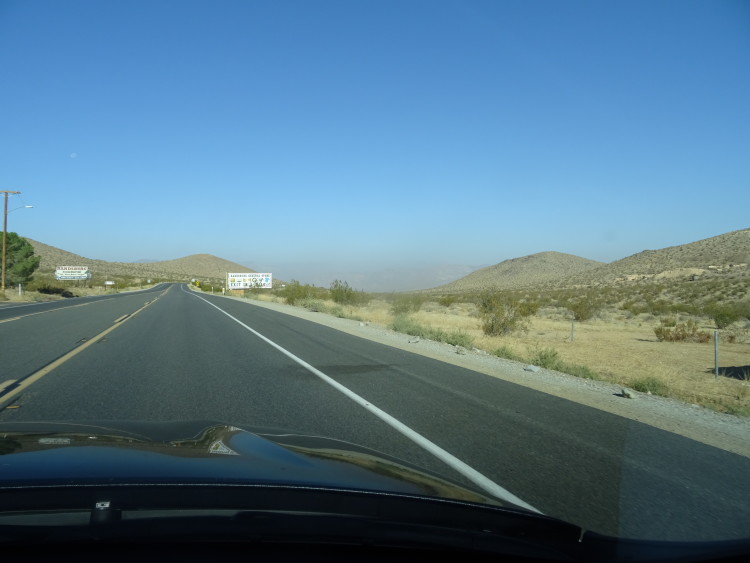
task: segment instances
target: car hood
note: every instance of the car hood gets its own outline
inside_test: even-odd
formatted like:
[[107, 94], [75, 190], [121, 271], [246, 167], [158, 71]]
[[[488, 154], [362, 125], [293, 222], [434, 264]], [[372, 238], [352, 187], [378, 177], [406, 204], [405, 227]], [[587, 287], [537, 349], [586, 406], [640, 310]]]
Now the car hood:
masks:
[[483, 493], [370, 449], [331, 438], [263, 430], [249, 431], [238, 427], [211, 421], [195, 421], [171, 423], [117, 422], [108, 421], [103, 423], [33, 422], [0, 424], [0, 488], [108, 484], [239, 484], [300, 486], [385, 492], [436, 497], [517, 508]]

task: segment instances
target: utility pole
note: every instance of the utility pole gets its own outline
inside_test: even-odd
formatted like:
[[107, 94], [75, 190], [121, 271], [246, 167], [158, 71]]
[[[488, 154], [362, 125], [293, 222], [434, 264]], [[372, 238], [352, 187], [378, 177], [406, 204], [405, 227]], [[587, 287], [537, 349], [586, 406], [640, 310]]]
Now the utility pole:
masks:
[[19, 194], [22, 192], [16, 191], [4, 191], [0, 190], [0, 193], [3, 193], [4, 197], [3, 229], [2, 244], [2, 260], [1, 287], [0, 291], [4, 293], [5, 289], [6, 269], [6, 248], [7, 226], [8, 204], [8, 198], [9, 194]]

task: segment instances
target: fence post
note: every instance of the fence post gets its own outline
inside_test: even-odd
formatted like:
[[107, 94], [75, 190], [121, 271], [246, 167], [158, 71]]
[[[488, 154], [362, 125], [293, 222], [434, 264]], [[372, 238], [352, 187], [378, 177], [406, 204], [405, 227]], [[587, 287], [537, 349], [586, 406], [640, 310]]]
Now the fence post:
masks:
[[719, 371], [718, 347], [719, 337], [719, 331], [714, 329], [714, 341], [715, 363], [715, 379], [718, 379]]

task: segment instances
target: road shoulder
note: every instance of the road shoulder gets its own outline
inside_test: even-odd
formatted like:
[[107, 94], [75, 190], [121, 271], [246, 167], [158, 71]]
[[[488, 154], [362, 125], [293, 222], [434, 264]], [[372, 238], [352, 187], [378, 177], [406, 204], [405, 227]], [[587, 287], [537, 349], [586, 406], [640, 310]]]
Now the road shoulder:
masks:
[[723, 450], [750, 457], [750, 419], [719, 413], [671, 399], [631, 391], [633, 399], [624, 398], [621, 394], [622, 387], [605, 382], [588, 380], [549, 370], [527, 371], [525, 364], [499, 358], [477, 349], [465, 349], [447, 344], [412, 337], [377, 325], [333, 316], [279, 303], [251, 300], [228, 296], [219, 296], [311, 321], [345, 333], [475, 371], [629, 419], [680, 435]]

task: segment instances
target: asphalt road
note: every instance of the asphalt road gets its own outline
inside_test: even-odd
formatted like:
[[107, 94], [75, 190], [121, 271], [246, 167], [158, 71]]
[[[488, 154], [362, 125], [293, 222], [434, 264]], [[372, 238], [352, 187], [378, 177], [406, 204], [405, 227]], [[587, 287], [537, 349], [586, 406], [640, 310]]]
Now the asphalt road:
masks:
[[[278, 429], [332, 437], [361, 444], [466, 482], [473, 478], [466, 467], [542, 512], [602, 533], [629, 537], [684, 540], [745, 538], [750, 530], [750, 459], [633, 421], [462, 368], [389, 347], [244, 302], [194, 293], [181, 284], [163, 285], [146, 291], [49, 303], [0, 306], [0, 421], [192, 420], [211, 419], [250, 429]], [[450, 466], [429, 449], [431, 443], [460, 463]], [[425, 443], [404, 434], [404, 429], [425, 439]]]

